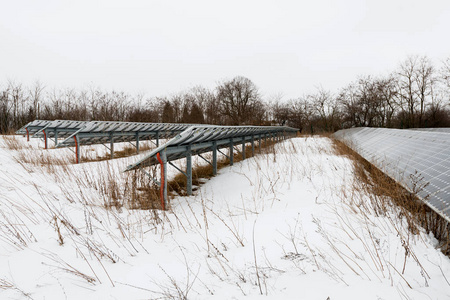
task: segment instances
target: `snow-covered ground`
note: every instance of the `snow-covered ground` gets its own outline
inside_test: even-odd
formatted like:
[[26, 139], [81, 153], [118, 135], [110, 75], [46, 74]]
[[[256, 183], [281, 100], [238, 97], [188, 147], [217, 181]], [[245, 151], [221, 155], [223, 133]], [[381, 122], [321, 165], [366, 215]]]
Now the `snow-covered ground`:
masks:
[[0, 299], [153, 299], [157, 298], [232, 299], [450, 299], [450, 260], [436, 248], [437, 240], [423, 232], [416, 235], [408, 233], [406, 223], [394, 208], [384, 216], [375, 216], [363, 189], [357, 189], [351, 160], [335, 154], [330, 139], [317, 137], [294, 138], [276, 145], [275, 153], [262, 154], [221, 170], [218, 175], [205, 183], [190, 197], [175, 197], [168, 212], [105, 208], [104, 182], [117, 182], [124, 195], [129, 192], [129, 173], [121, 173], [129, 163], [138, 160], [136, 156], [108, 161], [85, 163], [74, 165], [61, 159], [52, 166], [47, 162], [62, 156], [73, 161], [73, 154], [67, 149], [42, 150], [35, 140], [28, 143], [21, 137], [15, 138], [22, 149], [10, 150], [3, 135], [0, 139]]

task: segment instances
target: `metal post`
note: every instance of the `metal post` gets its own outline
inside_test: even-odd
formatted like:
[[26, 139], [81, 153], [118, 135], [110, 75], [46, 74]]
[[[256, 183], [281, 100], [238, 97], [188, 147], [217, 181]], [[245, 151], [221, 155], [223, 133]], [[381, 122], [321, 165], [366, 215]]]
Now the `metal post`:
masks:
[[230, 142], [229, 151], [230, 153], [229, 154], [230, 166], [234, 165], [233, 164], [234, 152], [233, 145], [233, 141], [231, 138]]
[[136, 153], [139, 154], [139, 145], [140, 147], [139, 142], [139, 132], [136, 132]]
[[186, 154], [186, 167], [187, 185], [187, 194], [188, 196], [192, 195], [192, 157], [191, 148], [189, 145]]
[[214, 176], [217, 175], [217, 142], [215, 141], [213, 142], [212, 153], [212, 160], [213, 170], [213, 174]]
[[261, 134], [259, 134], [259, 153], [261, 153], [261, 146], [262, 138]]
[[78, 142], [78, 135], [75, 135], [74, 137], [75, 143], [75, 147], [76, 161], [77, 165], [80, 161], [80, 146]]
[[252, 156], [254, 156], [254, 152], [255, 148], [254, 143], [254, 137], [252, 134], [251, 140], [252, 154]]
[[48, 145], [47, 132], [45, 128], [43, 131], [44, 137], [45, 149], [48, 149]]
[[156, 146], [159, 147], [159, 131], [157, 131], [156, 134]]
[[242, 158], [244, 161], [246, 157], [245, 152], [245, 137], [243, 137], [242, 140]]
[[110, 136], [110, 158], [113, 159], [114, 157], [114, 140], [112, 134]]
[[58, 132], [55, 128], [55, 133], [54, 131], [55, 137], [55, 145], [57, 145], [58, 141]]
[[165, 150], [161, 152], [162, 155], [163, 169], [164, 176], [163, 181], [163, 192], [164, 204], [164, 208], [166, 209], [168, 208], [168, 204], [167, 187], [167, 159], [166, 152]]

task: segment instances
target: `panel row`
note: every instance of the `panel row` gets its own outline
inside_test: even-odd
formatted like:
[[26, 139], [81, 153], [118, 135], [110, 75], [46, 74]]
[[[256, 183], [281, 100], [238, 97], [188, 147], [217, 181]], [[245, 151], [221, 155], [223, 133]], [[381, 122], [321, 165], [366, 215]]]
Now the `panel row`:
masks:
[[339, 131], [334, 134], [335, 138], [342, 141], [366, 159], [410, 191], [415, 193], [433, 209], [450, 222], [450, 131], [447, 127], [436, 130], [418, 129], [412, 130], [386, 129], [382, 128], [353, 128]]

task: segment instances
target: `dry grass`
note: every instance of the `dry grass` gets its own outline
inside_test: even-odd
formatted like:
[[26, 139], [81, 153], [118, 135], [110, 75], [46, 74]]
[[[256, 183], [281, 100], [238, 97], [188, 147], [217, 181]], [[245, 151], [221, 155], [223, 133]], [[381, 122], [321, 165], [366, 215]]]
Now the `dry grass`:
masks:
[[333, 140], [334, 147], [338, 155], [342, 155], [352, 160], [354, 165], [355, 175], [360, 184], [354, 186], [355, 189], [363, 189], [370, 197], [370, 204], [376, 214], [385, 216], [390, 206], [395, 205], [399, 208], [398, 218], [404, 218], [407, 222], [409, 231], [413, 234], [417, 234], [419, 231], [418, 226], [423, 227], [428, 232], [433, 233], [434, 237], [440, 241], [440, 248], [444, 254], [450, 255], [449, 225], [446, 221], [430, 208], [413, 193], [409, 192], [394, 180], [388, 176], [340, 141]]
[[[126, 147], [125, 146], [122, 150], [116, 151], [114, 151], [114, 159], [118, 158], [122, 158], [132, 156], [137, 154], [136, 151], [136, 147], [131, 145]], [[84, 162], [92, 162], [109, 160], [112, 158], [111, 157], [110, 153], [106, 153], [102, 155], [97, 155], [96, 157], [92, 157], [83, 155], [81, 157], [81, 161]], [[151, 144], [144, 143], [140, 143], [140, 151], [146, 151], [150, 150], [154, 148]]]
[[[158, 187], [151, 183], [149, 179], [141, 172], [134, 172], [122, 173], [122, 171], [114, 168], [112, 164], [106, 162], [99, 164], [80, 166], [82, 171], [75, 174], [75, 170], [72, 167], [74, 160], [72, 153], [56, 156], [50, 151], [42, 149], [35, 149], [32, 145], [22, 138], [17, 136], [12, 135], [10, 136], [3, 136], [3, 142], [7, 149], [14, 151], [14, 160], [30, 173], [37, 170], [43, 174], [52, 176], [55, 182], [60, 182], [62, 189], [65, 193], [68, 200], [72, 202], [76, 202], [81, 200], [97, 205], [102, 202], [104, 207], [109, 209], [114, 207], [118, 209], [125, 207], [132, 209], [158, 209], [160, 208]], [[86, 188], [91, 188], [97, 191], [99, 199], [78, 199], [75, 195], [69, 191], [69, 182], [61, 182], [60, 178], [67, 176], [74, 179], [76, 185], [80, 191]], [[123, 157], [135, 154], [135, 148], [130, 146], [120, 151], [115, 152], [116, 157]], [[152, 148], [148, 145], [141, 145], [141, 150], [144, 151]], [[101, 161], [108, 158], [103, 158], [91, 159], [91, 161]]]
[[31, 172], [30, 166], [39, 166], [41, 170], [43, 170], [50, 174], [55, 174], [58, 169], [62, 168], [66, 174], [68, 171], [68, 165], [73, 164], [73, 159], [66, 157], [53, 157], [51, 152], [43, 149], [34, 149], [32, 145], [16, 135], [5, 135], [2, 140], [7, 149], [14, 151], [14, 158], [16, 161], [18, 163], [27, 170]]
[[4, 145], [6, 146], [6, 149], [11, 150], [17, 151], [25, 149], [31, 149], [31, 145], [24, 143], [22, 138], [19, 139], [16, 135], [4, 135], [3, 138]]

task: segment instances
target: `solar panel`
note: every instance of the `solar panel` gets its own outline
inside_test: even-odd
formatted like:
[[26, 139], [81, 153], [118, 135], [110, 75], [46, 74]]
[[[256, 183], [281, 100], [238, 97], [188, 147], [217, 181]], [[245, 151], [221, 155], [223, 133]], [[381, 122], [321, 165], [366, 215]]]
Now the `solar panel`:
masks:
[[112, 142], [126, 142], [135, 141], [139, 139], [149, 139], [170, 138], [181, 132], [193, 124], [152, 123], [121, 122], [111, 121], [92, 121], [85, 124], [85, 125], [74, 132], [64, 140], [56, 145], [59, 147], [67, 147], [79, 145], [88, 145]]
[[183, 156], [189, 146], [193, 154], [199, 154], [211, 151], [212, 142], [216, 142], [218, 148], [225, 148], [229, 147], [230, 142], [237, 143], [241, 143], [243, 138], [248, 142], [253, 138], [268, 134], [275, 134], [285, 132], [295, 132], [298, 130], [290, 127], [264, 126], [259, 127], [255, 126], [243, 126], [229, 127], [223, 126], [197, 125], [189, 128], [159, 147], [155, 149], [149, 154], [134, 164], [129, 166], [126, 171], [148, 166], [154, 165], [158, 163], [155, 157], [158, 152], [165, 151], [167, 156], [167, 161], [177, 160], [179, 156]]
[[450, 127], [443, 127], [441, 128], [412, 128], [411, 130], [425, 131], [438, 132], [450, 133]]
[[[30, 135], [35, 138], [44, 138], [45, 146], [47, 150], [48, 138], [52, 138], [55, 142], [56, 147], [76, 147], [76, 162], [80, 161], [79, 148], [82, 145], [103, 144], [110, 143], [111, 157], [113, 159], [114, 149], [114, 143], [121, 142], [136, 142], [137, 153], [139, 150], [139, 140], [156, 140], [155, 144], [159, 147], [159, 139], [167, 139], [173, 137], [187, 128], [194, 125], [192, 124], [166, 123], [150, 123], [107, 121], [82, 121], [60, 120], [51, 121], [45, 120], [36, 120], [27, 124], [15, 133], [26, 135], [29, 140]], [[58, 142], [58, 138], [64, 139]]]
[[43, 138], [45, 143], [45, 148], [47, 148], [47, 139], [52, 137], [57, 145], [58, 137], [66, 138], [76, 131], [84, 126], [89, 122], [85, 121], [57, 120], [53, 121], [45, 120], [35, 120], [30, 122], [17, 131], [16, 134], [20, 134], [27, 135], [28, 140], [31, 134], [33, 138]]
[[40, 130], [42, 130], [46, 126], [52, 121], [44, 120], [35, 120], [33, 121], [28, 123], [18, 130], [17, 129], [16, 134], [27, 135], [34, 134]]
[[[333, 136], [347, 145], [388, 175], [396, 180], [411, 192], [416, 192], [419, 197], [440, 215], [450, 222], [450, 128], [406, 130], [378, 128], [353, 128], [336, 132]], [[414, 190], [418, 185], [424, 187], [421, 191]]]

